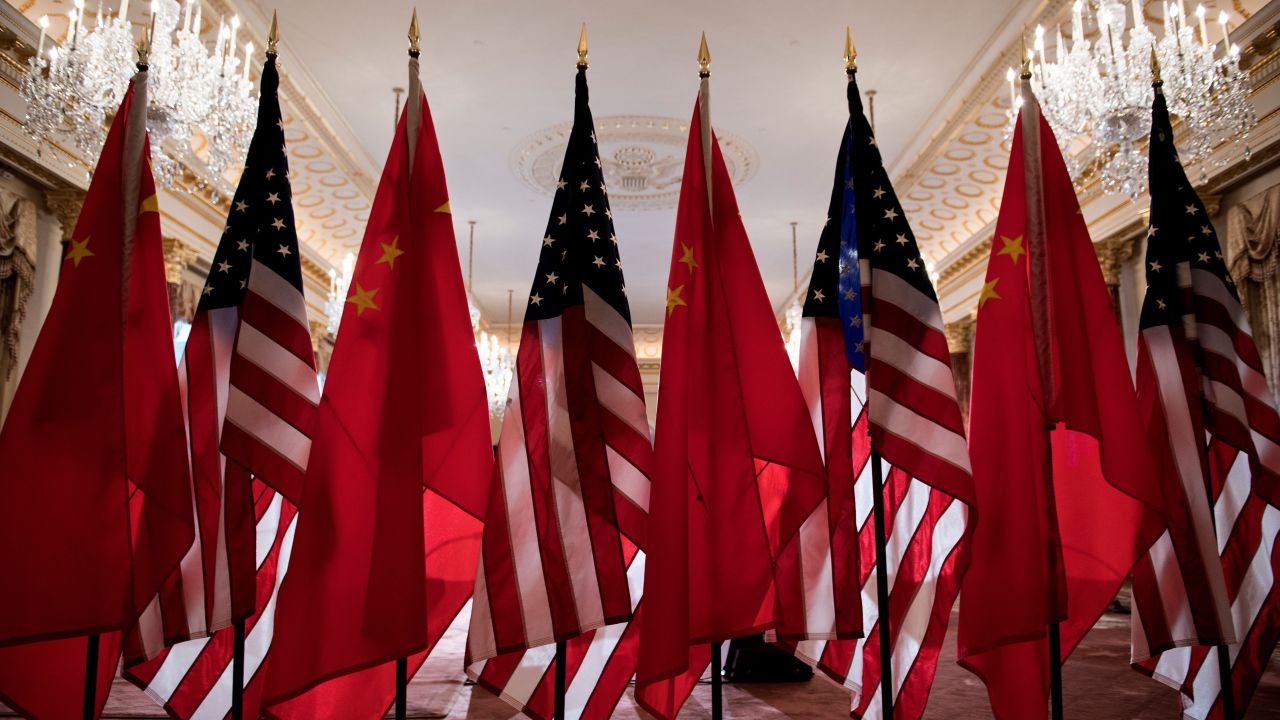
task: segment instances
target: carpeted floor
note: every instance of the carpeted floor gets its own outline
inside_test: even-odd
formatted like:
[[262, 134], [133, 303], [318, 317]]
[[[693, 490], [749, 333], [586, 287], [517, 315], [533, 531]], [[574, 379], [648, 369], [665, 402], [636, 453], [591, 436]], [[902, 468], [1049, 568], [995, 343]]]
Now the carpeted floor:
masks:
[[[1084, 641], [1064, 668], [1064, 695], [1066, 718], [1096, 720], [1173, 720], [1178, 717], [1176, 692], [1128, 669], [1128, 615], [1106, 615]], [[439, 647], [410, 684], [410, 718], [447, 718], [451, 720], [503, 720], [517, 716], [509, 706], [482, 689], [464, 685], [460, 668], [466, 633], [465, 622], [457, 622], [443, 638]], [[804, 720], [848, 717], [849, 693], [818, 675], [805, 684], [730, 684], [725, 687], [725, 718], [767, 720], [786, 718]], [[973, 720], [991, 717], [984, 687], [976, 678], [955, 664], [954, 615], [925, 718], [929, 720]], [[104, 716], [111, 718], [152, 718], [165, 716], [147, 697], [126, 682], [117, 680]], [[1252, 720], [1280, 720], [1280, 654], [1273, 659], [1246, 717]], [[680, 717], [691, 720], [710, 717], [710, 686], [698, 685]], [[636, 708], [628, 691], [614, 715], [619, 719], [650, 717]]]

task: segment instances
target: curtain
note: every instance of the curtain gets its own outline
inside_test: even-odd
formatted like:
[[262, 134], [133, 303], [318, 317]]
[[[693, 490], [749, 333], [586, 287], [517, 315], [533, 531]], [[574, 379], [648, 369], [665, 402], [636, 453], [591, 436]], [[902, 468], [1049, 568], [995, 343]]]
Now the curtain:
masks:
[[0, 189], [0, 384], [11, 377], [17, 364], [19, 340], [28, 300], [33, 289], [36, 251], [36, 209], [34, 203], [10, 192]]
[[1280, 197], [1280, 185], [1276, 185], [1229, 209], [1227, 240], [1225, 249], [1227, 264], [1240, 293], [1264, 367], [1274, 397], [1280, 375], [1280, 278], [1276, 275], [1280, 266]]

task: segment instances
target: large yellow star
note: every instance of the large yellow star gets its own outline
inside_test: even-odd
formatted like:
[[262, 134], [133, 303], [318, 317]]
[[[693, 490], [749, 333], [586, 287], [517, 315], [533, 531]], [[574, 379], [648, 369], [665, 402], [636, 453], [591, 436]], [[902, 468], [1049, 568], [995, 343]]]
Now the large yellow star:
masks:
[[153, 194], [142, 201], [140, 205], [139, 214], [144, 214], [148, 212], [154, 212], [158, 213], [159, 209], [157, 195]]
[[378, 288], [374, 288], [367, 290], [362, 287], [359, 283], [355, 283], [356, 290], [347, 298], [347, 302], [357, 306], [357, 315], [361, 316], [364, 310], [369, 309], [377, 310], [380, 309], [374, 301], [374, 295], [378, 292]]
[[1002, 249], [996, 254], [999, 256], [1007, 255], [1011, 256], [1011, 260], [1016, 264], [1022, 254], [1026, 253], [1023, 244], [1023, 235], [1018, 235], [1017, 237], [1011, 238], [1002, 235], [1000, 239], [1003, 244]]
[[82, 259], [94, 256], [94, 253], [86, 247], [91, 238], [87, 237], [79, 241], [71, 240], [69, 249], [64, 260], [71, 260], [74, 267], [78, 267]]
[[1003, 299], [996, 290], [996, 286], [1000, 278], [997, 277], [988, 282], [986, 282], [981, 290], [979, 300], [979, 310], [983, 307], [987, 301], [994, 299]]
[[379, 243], [382, 247], [383, 253], [380, 259], [375, 264], [387, 263], [393, 270], [395, 260], [406, 252], [398, 248], [398, 236], [395, 236], [391, 244], [383, 243]]
[[685, 285], [681, 285], [674, 288], [668, 288], [667, 293], [666, 308], [668, 317], [672, 313], [675, 308], [679, 306], [687, 306], [687, 304], [681, 295]]
[[682, 251], [682, 255], [678, 262], [686, 264], [691, 273], [694, 268], [698, 267], [694, 254], [693, 248], [681, 242]]

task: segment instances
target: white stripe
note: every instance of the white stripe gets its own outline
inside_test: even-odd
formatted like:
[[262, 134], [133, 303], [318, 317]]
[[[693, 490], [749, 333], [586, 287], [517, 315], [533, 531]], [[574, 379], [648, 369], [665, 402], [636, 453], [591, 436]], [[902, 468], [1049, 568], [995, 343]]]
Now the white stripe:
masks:
[[[597, 630], [565, 692], [565, 703], [566, 717], [574, 720], [580, 718], [595, 690], [599, 679], [609, 662], [629, 623], [616, 623]], [[626, 572], [633, 613], [639, 603], [643, 590], [645, 556], [643, 552], [637, 552]]]
[[824, 499], [801, 526], [799, 538], [801, 571], [803, 580], [802, 590], [805, 608], [805, 636], [809, 639], [836, 639], [836, 610], [828, 511], [828, 501]]
[[315, 369], [307, 363], [247, 322], [242, 322], [236, 348], [237, 354], [254, 364], [313, 405], [318, 404], [319, 396]]
[[803, 317], [801, 323], [801, 335], [797, 373], [799, 384], [809, 412], [812, 425], [825, 463], [826, 457], [825, 436], [818, 340], [816, 323], [813, 317]]
[[1235, 368], [1240, 378], [1242, 388], [1257, 401], [1269, 407], [1272, 403], [1271, 394], [1264, 376], [1246, 363], [1236, 350], [1233, 339], [1216, 326], [1205, 323], [1199, 326], [1199, 343], [1203, 349], [1220, 357]]
[[184, 678], [187, 672], [197, 659], [210, 639], [208, 636], [180, 643], [171, 647], [159, 669], [144, 691], [161, 705], [168, 702], [173, 693]]
[[[1232, 612], [1238, 637], [1247, 638], [1266, 598], [1275, 584], [1271, 569], [1271, 560], [1280, 526], [1280, 509], [1266, 505], [1261, 518], [1262, 531], [1260, 542], [1252, 558], [1232, 608]], [[1198, 720], [1206, 719], [1220, 690], [1215, 647], [1205, 659], [1196, 676], [1193, 686], [1195, 702], [1189, 704], [1184, 700], [1184, 716]], [[1234, 644], [1228, 647], [1233, 671], [1241, 645]]]
[[[567, 398], [561, 317], [539, 321], [546, 398], [548, 450], [558, 528], [558, 536], [572, 588], [556, 588], [561, 591], [572, 589], [579, 630], [592, 629], [604, 625], [604, 614], [591, 536], [579, 473], [571, 419]], [[528, 637], [531, 642], [553, 641], [554, 637]]]
[[[1196, 435], [1187, 401], [1187, 392], [1168, 326], [1161, 325], [1143, 330], [1143, 336], [1147, 345], [1161, 405], [1164, 411], [1166, 430], [1178, 473], [1182, 491], [1191, 515], [1197, 556], [1180, 558], [1182, 562], [1195, 563], [1207, 579], [1218, 626], [1225, 631], [1225, 642], [1232, 642], [1228, 612], [1229, 603], [1219, 557], [1201, 457], [1203, 438]], [[1185, 582], [1170, 538], [1167, 548], [1169, 557], [1158, 557], [1154, 547], [1152, 555], [1172, 642], [1178, 645], [1197, 642], [1198, 634], [1186, 592]], [[1161, 562], [1172, 564], [1173, 568], [1160, 566]]]
[[540, 542], [532, 509], [532, 491], [521, 407], [519, 377], [517, 373], [511, 380], [507, 409], [502, 424], [498, 450], [502, 471], [501, 477], [510, 548], [526, 637], [552, 637], [553, 632], [549, 603], [539, 547]]
[[613, 487], [629, 499], [642, 511], [648, 513], [651, 484], [650, 479], [624, 457], [611, 447], [606, 446], [607, 460]]
[[[482, 666], [488, 659], [497, 655], [491, 608], [489, 602], [484, 558], [482, 552], [478, 560], [478, 565], [473, 593], [467, 641], [469, 657], [478, 659], [478, 664]], [[476, 670], [476, 678], [482, 670]]]
[[[1170, 636], [1175, 645], [1186, 645], [1198, 641], [1194, 620], [1191, 614], [1186, 592], [1186, 583], [1168, 532], [1166, 530], [1148, 551], [1158, 592], [1160, 604]], [[1137, 661], [1146, 660], [1146, 656], [1140, 657], [1135, 654], [1133, 660]], [[1221, 580], [1221, 571], [1217, 575]], [[1226, 627], [1228, 623], [1223, 623], [1222, 627]]]
[[[922, 293], [898, 275], [881, 269], [872, 270], [872, 292], [877, 302], [883, 301], [895, 305], [925, 324], [941, 333], [945, 331], [938, 303]], [[872, 342], [872, 346], [879, 339], [875, 338]]]
[[[647, 439], [649, 435], [647, 415], [643, 397], [636, 394], [609, 372], [593, 362], [592, 371], [597, 398], [601, 406], [610, 412], [641, 436]], [[544, 319], [543, 325], [553, 321]], [[557, 324], [560, 318], [555, 318]]]
[[[631, 325], [608, 302], [598, 296], [591, 288], [584, 284], [582, 287], [584, 303], [584, 315], [587, 321], [621, 348], [634, 359], [635, 355], [634, 341]], [[647, 426], [644, 432], [647, 434]]]
[[501, 698], [507, 702], [521, 708], [525, 707], [555, 656], [555, 645], [541, 645], [525, 651], [515, 669], [502, 689]]
[[297, 321], [302, 328], [309, 330], [309, 319], [306, 312], [305, 301], [301, 292], [268, 266], [253, 260], [248, 281], [248, 289]]
[[228, 403], [225, 421], [244, 431], [300, 470], [306, 470], [311, 444], [310, 438], [236, 387], [231, 387], [228, 394]]
[[903, 619], [892, 648], [893, 679], [895, 700], [909, 676], [927, 633], [937, 599], [937, 587], [943, 565], [962, 538], [967, 520], [967, 510], [963, 503], [953, 500], [939, 518], [934, 526], [929, 550], [928, 567]]
[[1252, 475], [1247, 454], [1238, 452], [1226, 476], [1223, 487], [1214, 506], [1215, 521], [1218, 537], [1217, 547], [1219, 555], [1225, 553], [1227, 543], [1232, 535], [1241, 511], [1252, 493]]
[[872, 389], [868, 403], [872, 421], [890, 433], [910, 442], [921, 450], [966, 472], [970, 470], [967, 444], [963, 436], [948, 429], [902, 405], [883, 393]]
[[[282, 537], [276, 576], [271, 595], [258, 620], [247, 634], [245, 640], [245, 684], [249, 683], [259, 669], [268, 652], [273, 638], [276, 604], [281, 583], [287, 574], [298, 514], [294, 514], [283, 538]], [[191, 720], [221, 720], [230, 712], [232, 689], [232, 667], [229, 661], [225, 666], [207, 695], [191, 716]]]
[[870, 346], [873, 360], [881, 361], [896, 368], [901, 372], [918, 382], [933, 389], [949, 398], [955, 399], [956, 395], [953, 373], [950, 366], [920, 351], [912, 345], [892, 333], [882, 332], [882, 328], [877, 330], [874, 341]]
[[1192, 269], [1192, 286], [1197, 294], [1202, 295], [1220, 304], [1228, 313], [1238, 329], [1248, 335], [1252, 336], [1248, 321], [1241, 305], [1230, 293], [1220, 278], [1210, 271], [1199, 269]]

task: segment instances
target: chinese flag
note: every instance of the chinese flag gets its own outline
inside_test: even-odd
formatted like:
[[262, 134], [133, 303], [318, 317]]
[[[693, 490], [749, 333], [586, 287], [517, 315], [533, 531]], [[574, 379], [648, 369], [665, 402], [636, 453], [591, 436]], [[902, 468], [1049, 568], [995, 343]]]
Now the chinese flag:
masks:
[[461, 276], [442, 163], [429, 110], [417, 79], [417, 60], [412, 60], [409, 101], [397, 129], [360, 250], [316, 422], [292, 555], [280, 595], [265, 692], [265, 713], [280, 717], [381, 717], [394, 699], [394, 660], [409, 656], [411, 676], [471, 594], [476, 572], [483, 511], [493, 461], [486, 396]]
[[710, 128], [705, 81], [691, 124], [669, 276], [655, 447], [655, 473], [651, 491], [649, 540], [636, 695], [640, 705], [658, 717], [673, 719], [709, 660], [709, 644], [776, 627], [779, 601], [774, 580], [778, 557], [825, 494], [825, 471], [803, 397], [788, 358], [744, 228], [724, 161]]
[[80, 710], [87, 634], [103, 634], [98, 697], [100, 708], [118, 656], [118, 630], [131, 626], [194, 541], [189, 467], [174, 356], [159, 218], [145, 130], [145, 72], [135, 77], [113, 122], [63, 260], [54, 299], [0, 435], [0, 457], [5, 458], [0, 483], [0, 577], [6, 590], [0, 594], [0, 698], [27, 714], [40, 717], [76, 716]]
[[1162, 504], [1119, 327], [1067, 170], [1052, 134], [1027, 91], [1028, 102], [1014, 137], [1007, 179], [977, 317], [970, 423], [970, 445], [979, 515], [971, 542], [971, 563], [962, 584], [959, 629], [959, 662], [984, 679], [997, 718], [1044, 717], [1049, 692], [1047, 627], [1060, 621], [1063, 661], [1098, 618], [1138, 559], [1163, 528], [1158, 511]]

